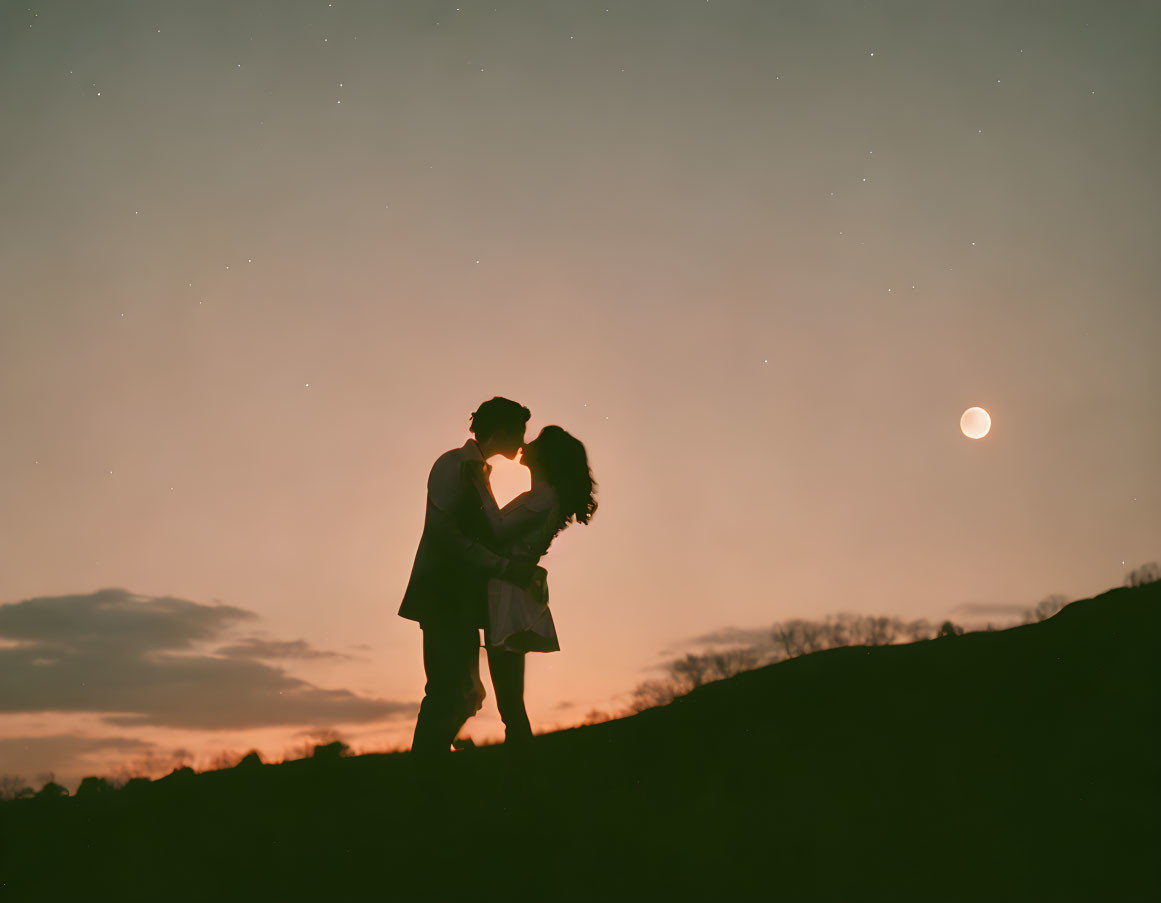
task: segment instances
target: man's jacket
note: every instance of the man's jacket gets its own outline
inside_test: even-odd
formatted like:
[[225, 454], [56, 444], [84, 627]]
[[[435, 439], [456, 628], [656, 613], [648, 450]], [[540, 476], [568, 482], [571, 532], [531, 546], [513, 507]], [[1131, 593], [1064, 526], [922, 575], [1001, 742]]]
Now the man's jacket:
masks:
[[486, 579], [501, 573], [507, 561], [487, 547], [482, 540], [484, 523], [477, 491], [462, 467], [466, 460], [483, 461], [477, 442], [470, 438], [462, 447], [445, 452], [434, 463], [428, 478], [425, 521], [411, 574], [398, 614], [402, 617], [421, 622], [464, 623], [469, 621], [481, 628], [486, 622]]

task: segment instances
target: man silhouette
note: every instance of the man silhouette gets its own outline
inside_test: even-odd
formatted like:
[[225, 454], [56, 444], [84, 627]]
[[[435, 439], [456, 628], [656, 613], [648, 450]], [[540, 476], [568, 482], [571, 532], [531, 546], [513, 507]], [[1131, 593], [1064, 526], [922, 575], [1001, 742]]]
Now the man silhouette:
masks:
[[479, 497], [463, 466], [467, 460], [484, 461], [498, 453], [512, 460], [523, 445], [529, 409], [507, 398], [495, 397], [481, 404], [471, 417], [470, 430], [474, 436], [461, 447], [447, 451], [436, 460], [428, 477], [425, 521], [413, 568], [398, 614], [420, 624], [423, 634], [423, 656], [426, 684], [412, 742], [412, 753], [434, 757], [447, 753], [461, 726], [481, 707], [485, 694], [479, 675], [480, 628], [485, 625], [487, 614], [486, 579], [495, 575], [525, 585], [533, 575], [533, 564], [497, 555], [480, 540], [484, 532]]

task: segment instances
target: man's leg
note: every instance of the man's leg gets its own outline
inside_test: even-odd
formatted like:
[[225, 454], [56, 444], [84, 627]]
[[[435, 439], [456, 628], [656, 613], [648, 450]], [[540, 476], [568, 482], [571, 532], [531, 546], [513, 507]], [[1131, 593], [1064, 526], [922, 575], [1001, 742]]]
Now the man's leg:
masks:
[[487, 647], [488, 663], [498, 708], [505, 726], [505, 743], [517, 743], [532, 740], [532, 732], [524, 701], [524, 687], [525, 653], [513, 652], [497, 648]]
[[425, 755], [438, 755], [450, 752], [451, 742], [465, 722], [481, 706], [483, 689], [478, 673], [479, 633], [474, 625], [427, 622], [423, 626], [423, 656], [427, 680], [412, 742], [412, 752]]

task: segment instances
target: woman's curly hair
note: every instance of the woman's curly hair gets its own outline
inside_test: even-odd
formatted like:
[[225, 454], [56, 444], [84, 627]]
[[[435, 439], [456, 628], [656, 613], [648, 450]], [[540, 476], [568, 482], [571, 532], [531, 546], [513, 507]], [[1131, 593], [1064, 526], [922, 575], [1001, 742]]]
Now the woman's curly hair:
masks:
[[543, 428], [533, 443], [539, 466], [543, 471], [548, 482], [555, 488], [560, 504], [560, 517], [556, 529], [557, 533], [573, 521], [588, 525], [597, 507], [594, 493], [596, 486], [588, 462], [585, 445], [559, 426], [551, 425]]

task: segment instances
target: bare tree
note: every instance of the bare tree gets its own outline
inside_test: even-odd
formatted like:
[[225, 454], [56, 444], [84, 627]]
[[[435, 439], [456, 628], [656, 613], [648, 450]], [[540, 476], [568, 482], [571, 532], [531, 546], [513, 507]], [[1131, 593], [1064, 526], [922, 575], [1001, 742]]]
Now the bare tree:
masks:
[[1161, 566], [1155, 560], [1135, 568], [1128, 573], [1125, 578], [1124, 585], [1128, 587], [1137, 587], [1155, 582], [1161, 579]]
[[1023, 623], [1027, 624], [1043, 621], [1059, 612], [1068, 602], [1067, 597], [1061, 594], [1053, 594], [1046, 597], [1033, 607], [1025, 611]]
[[239, 753], [231, 750], [222, 750], [212, 756], [209, 765], [211, 770], [222, 770], [229, 769], [235, 766], [241, 757]]
[[714, 680], [725, 679], [756, 667], [760, 660], [759, 651], [753, 647], [736, 647], [724, 650], [706, 654], [710, 664], [710, 673]]
[[[766, 639], [716, 652], [690, 653], [666, 663], [667, 677], [644, 681], [635, 688], [626, 714], [670, 703], [676, 698], [710, 682], [727, 678], [759, 666], [827, 649], [846, 646], [880, 646], [903, 642], [915, 642], [939, 637], [963, 635], [965, 628], [948, 620], [939, 627], [923, 618], [907, 621], [897, 617], [866, 615], [845, 612], [828, 615], [822, 622], [798, 619], [775, 623]], [[1063, 596], [1050, 596], [1037, 608], [1045, 618], [1061, 608], [1067, 601]], [[738, 631], [723, 631], [703, 638], [709, 641], [720, 635], [737, 636]]]
[[866, 619], [867, 629], [867, 640], [865, 644], [875, 646], [890, 644], [894, 642], [902, 626], [901, 622], [896, 618], [871, 616]]
[[826, 633], [817, 622], [797, 619], [776, 624], [771, 631], [775, 643], [781, 647], [788, 659], [823, 649], [828, 645]]
[[712, 680], [710, 663], [706, 656], [689, 653], [683, 658], [672, 661], [667, 666], [679, 694], [699, 687], [708, 681]]
[[28, 790], [30, 794], [34, 792], [23, 778], [16, 776], [4, 775], [0, 777], [0, 799], [6, 800], [19, 798], [20, 791]]
[[935, 627], [925, 619], [921, 618], [908, 623], [903, 628], [905, 634], [910, 641], [915, 642], [931, 638], [935, 633]]
[[629, 704], [628, 708], [631, 713], [641, 712], [646, 709], [669, 704], [679, 695], [679, 690], [672, 680], [651, 680], [640, 683], [634, 690], [632, 699]]
[[122, 786], [134, 778], [140, 778], [151, 779], [166, 773], [185, 761], [188, 750], [178, 749], [167, 755], [160, 755], [151, 750], [118, 767], [113, 781], [118, 785]]

